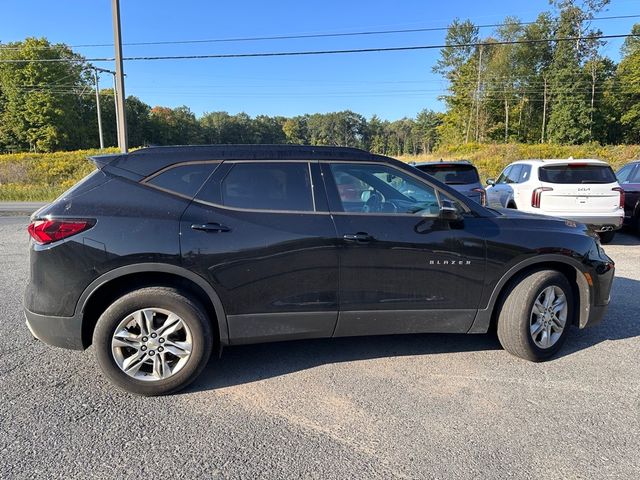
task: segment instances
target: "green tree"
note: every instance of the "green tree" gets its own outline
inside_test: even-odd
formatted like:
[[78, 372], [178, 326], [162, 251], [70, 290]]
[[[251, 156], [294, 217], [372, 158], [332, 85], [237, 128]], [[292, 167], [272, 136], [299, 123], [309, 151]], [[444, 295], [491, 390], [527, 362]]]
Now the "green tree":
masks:
[[440, 130], [440, 134], [446, 142], [453, 143], [468, 142], [470, 137], [476, 104], [475, 105], [478, 79], [478, 65], [480, 64], [482, 49], [471, 46], [460, 47], [456, 45], [466, 45], [479, 42], [478, 29], [472, 22], [467, 20], [462, 22], [457, 18], [448, 28], [445, 41], [446, 45], [440, 52], [440, 58], [433, 68], [433, 72], [442, 74], [449, 83], [449, 93], [443, 96], [447, 109]]
[[[79, 98], [83, 91], [90, 87], [89, 77], [82, 63], [82, 58], [63, 44], [52, 44], [44, 38], [30, 38], [23, 41], [4, 44], [0, 50], [0, 60], [16, 60], [20, 62], [10, 63], [0, 62], [0, 148], [39, 151], [74, 148], [79, 135], [83, 128], [82, 115], [82, 102]], [[41, 60], [51, 60], [47, 62], [38, 62]]]
[[[585, 61], [597, 47], [593, 40], [558, 41], [553, 54], [550, 79], [551, 113], [549, 119], [549, 140], [556, 143], [577, 144], [589, 141], [591, 128], [590, 85], [583, 69]], [[595, 31], [583, 31], [583, 24], [607, 4], [609, 0], [587, 0], [580, 2], [573, 0], [558, 0], [552, 3], [559, 8], [560, 13], [555, 34], [558, 38], [571, 38], [600, 33]]]
[[307, 123], [307, 118], [304, 116], [296, 116], [285, 121], [282, 128], [286, 139], [286, 143], [295, 144], [310, 144]]
[[438, 128], [442, 123], [442, 114], [436, 112], [428, 109], [423, 109], [417, 116], [413, 128], [413, 135], [419, 143], [421, 151], [425, 153], [431, 153], [438, 143], [439, 139]]
[[615, 81], [610, 89], [610, 94], [614, 99], [616, 107], [619, 113], [622, 140], [628, 143], [639, 144], [640, 140], [640, 24], [635, 24], [632, 29], [633, 36], [626, 39], [621, 51], [622, 57], [615, 74]]

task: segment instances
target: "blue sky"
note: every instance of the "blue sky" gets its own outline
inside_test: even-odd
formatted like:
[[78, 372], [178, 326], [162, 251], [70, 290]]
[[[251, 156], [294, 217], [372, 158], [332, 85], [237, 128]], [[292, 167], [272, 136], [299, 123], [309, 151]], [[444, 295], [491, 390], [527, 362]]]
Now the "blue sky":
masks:
[[[430, 71], [438, 56], [438, 50], [273, 58], [185, 60], [125, 63], [127, 95], [135, 95], [151, 105], [175, 106], [188, 105], [197, 115], [211, 111], [246, 112], [252, 116], [260, 114], [292, 116], [299, 114], [350, 109], [369, 117], [374, 114], [391, 120], [414, 115], [424, 108], [443, 109], [438, 99], [447, 85]], [[550, 8], [547, 0], [452, 0], [446, 1], [418, 0], [396, 1], [360, 0], [207, 1], [203, 0], [121, 0], [123, 42], [161, 41], [360, 31], [366, 30], [439, 27], [448, 25], [454, 18], [468, 18], [478, 24], [500, 22], [509, 14], [526, 21], [533, 20], [539, 12]], [[3, 0], [0, 41], [5, 42], [36, 36], [71, 45], [112, 42], [111, 0]], [[124, 46], [124, 56], [224, 53], [361, 48], [443, 43], [445, 31], [373, 36], [186, 45]], [[640, 14], [640, 0], [613, 0], [602, 16]], [[628, 33], [637, 18], [596, 22], [605, 34]], [[75, 49], [87, 57], [113, 57], [113, 47]], [[611, 41], [603, 51], [612, 58], [618, 58], [621, 41]], [[111, 85], [109, 75], [102, 78], [102, 85]], [[114, 68], [110, 63], [99, 63], [106, 68]]]

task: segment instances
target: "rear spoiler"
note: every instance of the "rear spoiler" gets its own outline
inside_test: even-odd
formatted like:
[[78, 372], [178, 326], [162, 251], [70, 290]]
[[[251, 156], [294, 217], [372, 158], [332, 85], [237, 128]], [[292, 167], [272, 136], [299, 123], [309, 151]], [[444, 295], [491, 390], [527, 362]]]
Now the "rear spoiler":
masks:
[[88, 157], [90, 161], [92, 161], [98, 170], [102, 171], [108, 174], [126, 178], [133, 181], [140, 181], [146, 176], [141, 172], [132, 171], [130, 168], [124, 168], [125, 164], [130, 162], [126, 162], [128, 159], [128, 155], [124, 154], [106, 154], [102, 155], [97, 155]]

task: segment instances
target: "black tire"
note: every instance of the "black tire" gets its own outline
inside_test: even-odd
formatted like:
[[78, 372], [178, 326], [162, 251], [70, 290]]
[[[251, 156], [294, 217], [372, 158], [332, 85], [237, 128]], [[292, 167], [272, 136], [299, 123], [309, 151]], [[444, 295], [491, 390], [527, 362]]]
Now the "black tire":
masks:
[[[543, 270], [531, 273], [514, 281], [503, 302], [498, 318], [497, 332], [499, 340], [504, 349], [516, 356], [531, 361], [537, 362], [546, 360], [553, 356], [561, 347], [565, 340], [573, 318], [574, 310], [574, 301], [572, 289], [566, 277], [560, 272], [553, 270]], [[534, 303], [545, 289], [551, 286], [559, 287], [565, 295], [567, 304], [567, 316], [565, 326], [560, 336], [554, 344], [547, 348], [541, 348], [535, 343], [530, 330], [530, 324]]]
[[613, 231], [599, 232], [598, 235], [602, 244], [606, 244], [610, 243], [614, 239], [616, 232], [615, 230], [611, 230]]
[[[140, 395], [151, 396], [174, 393], [186, 387], [200, 374], [206, 365], [211, 354], [213, 343], [210, 320], [199, 302], [177, 289], [166, 287], [150, 287], [132, 291], [119, 298], [105, 310], [97, 322], [93, 335], [93, 343], [98, 364], [110, 381], [123, 390]], [[119, 367], [112, 352], [112, 339], [116, 329], [122, 320], [136, 311], [152, 307], [167, 310], [179, 316], [190, 331], [192, 342], [190, 355], [181, 369], [167, 378], [151, 381], [139, 380], [128, 375]]]
[[517, 207], [515, 203], [513, 202], [509, 202], [507, 206], [508, 209], [517, 209]]

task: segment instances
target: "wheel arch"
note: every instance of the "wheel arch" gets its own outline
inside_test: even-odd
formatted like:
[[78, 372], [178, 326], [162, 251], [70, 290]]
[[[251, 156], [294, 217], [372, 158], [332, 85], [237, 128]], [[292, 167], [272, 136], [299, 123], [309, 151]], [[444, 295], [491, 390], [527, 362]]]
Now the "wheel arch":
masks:
[[582, 328], [587, 322], [590, 310], [592, 293], [583, 268], [580, 263], [568, 257], [557, 255], [549, 254], [537, 256], [521, 262], [506, 271], [493, 289], [486, 308], [479, 309], [475, 319], [468, 333], [485, 333], [495, 326], [501, 304], [515, 282], [533, 272], [546, 269], [559, 271], [565, 275], [572, 287], [576, 306], [572, 323]]
[[140, 263], [117, 268], [106, 273], [94, 280], [83, 292], [76, 306], [76, 316], [82, 319], [82, 340], [83, 348], [87, 348], [91, 343], [94, 328], [100, 315], [115, 299], [133, 290], [149, 286], [167, 286], [179, 288], [188, 292], [201, 302], [208, 314], [217, 340], [222, 345], [228, 344], [228, 329], [225, 311], [219, 296], [211, 285], [201, 277], [196, 274], [176, 265], [157, 263]]

